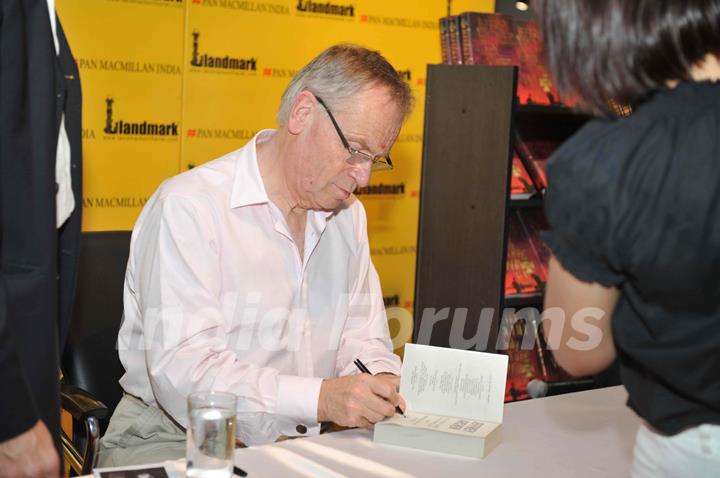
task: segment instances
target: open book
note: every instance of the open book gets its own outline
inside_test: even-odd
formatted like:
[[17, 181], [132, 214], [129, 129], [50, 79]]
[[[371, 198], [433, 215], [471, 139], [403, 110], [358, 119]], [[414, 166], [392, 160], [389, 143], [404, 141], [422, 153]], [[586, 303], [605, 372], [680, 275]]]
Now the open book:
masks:
[[504, 355], [451, 349], [413, 344], [406, 344], [401, 379], [400, 392], [407, 404], [404, 417], [399, 414], [375, 425], [374, 442], [479, 458], [485, 457], [500, 441], [508, 357]]

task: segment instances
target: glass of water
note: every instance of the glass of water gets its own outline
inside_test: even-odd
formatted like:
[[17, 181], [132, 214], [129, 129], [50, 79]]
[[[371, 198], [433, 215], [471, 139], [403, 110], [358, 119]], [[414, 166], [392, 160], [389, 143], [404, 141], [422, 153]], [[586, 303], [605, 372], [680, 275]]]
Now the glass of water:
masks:
[[188, 399], [188, 409], [189, 421], [187, 431], [187, 446], [186, 450], [187, 466], [187, 477], [198, 478], [232, 478], [233, 458], [236, 430], [236, 409], [237, 397], [231, 393], [209, 391], [211, 392], [197, 392], [190, 395]]

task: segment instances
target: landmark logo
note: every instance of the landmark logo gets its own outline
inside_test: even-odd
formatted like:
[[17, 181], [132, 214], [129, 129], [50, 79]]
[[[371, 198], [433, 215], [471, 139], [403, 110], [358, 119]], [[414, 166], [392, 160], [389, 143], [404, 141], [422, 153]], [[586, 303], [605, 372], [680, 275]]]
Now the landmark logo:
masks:
[[329, 2], [317, 2], [310, 0], [298, 0], [296, 7], [296, 11], [304, 13], [311, 13], [344, 17], [355, 17], [355, 8], [353, 4], [346, 5], [342, 5]]
[[199, 48], [199, 44], [200, 32], [195, 31], [191, 32], [193, 37], [192, 56], [190, 63], [192, 67], [205, 68], [213, 70], [244, 71], [257, 71], [257, 57], [252, 57], [242, 58], [232, 57], [228, 55], [220, 56], [216, 56], [205, 53], [201, 54]]
[[357, 196], [391, 195], [396, 196], [405, 194], [405, 183], [393, 184], [386, 184], [380, 183], [358, 188], [353, 192]]
[[145, 121], [139, 122], [130, 122], [123, 120], [114, 120], [114, 114], [113, 109], [115, 100], [109, 96], [105, 99], [106, 107], [106, 118], [105, 125], [103, 130], [106, 135], [117, 136], [159, 137], [178, 137], [178, 122], [161, 123], [157, 123]]

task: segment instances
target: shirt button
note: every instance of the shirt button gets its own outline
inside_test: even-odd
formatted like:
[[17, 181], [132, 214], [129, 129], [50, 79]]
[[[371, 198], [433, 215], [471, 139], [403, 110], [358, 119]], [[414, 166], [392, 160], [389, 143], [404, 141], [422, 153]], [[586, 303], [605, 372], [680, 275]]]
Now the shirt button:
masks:
[[305, 434], [307, 431], [307, 427], [301, 424], [296, 426], [296, 431], [300, 434]]

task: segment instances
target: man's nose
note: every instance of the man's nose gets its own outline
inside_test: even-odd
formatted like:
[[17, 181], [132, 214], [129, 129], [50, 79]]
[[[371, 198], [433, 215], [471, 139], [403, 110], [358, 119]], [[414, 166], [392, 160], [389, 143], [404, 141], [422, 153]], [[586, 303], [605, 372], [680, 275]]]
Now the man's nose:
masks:
[[368, 161], [360, 164], [354, 165], [350, 172], [351, 177], [353, 178], [359, 187], [364, 187], [368, 185], [370, 179], [371, 173], [372, 162]]

